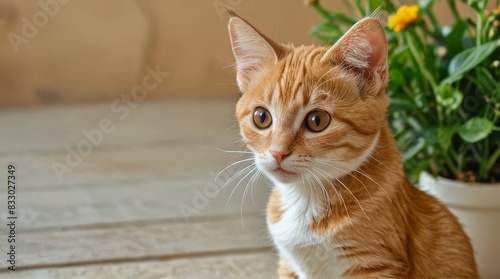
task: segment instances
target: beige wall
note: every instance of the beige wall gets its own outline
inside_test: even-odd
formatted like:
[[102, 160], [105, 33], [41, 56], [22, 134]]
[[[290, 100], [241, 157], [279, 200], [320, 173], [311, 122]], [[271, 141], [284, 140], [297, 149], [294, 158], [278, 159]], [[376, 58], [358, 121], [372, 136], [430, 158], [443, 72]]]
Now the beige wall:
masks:
[[[108, 98], [119, 92], [129, 90], [137, 78], [138, 70], [141, 65], [147, 26], [144, 16], [137, 12], [136, 2], [121, 0], [91, 1], [73, 0], [66, 4], [59, 6], [59, 13], [55, 9], [54, 17], [50, 17], [44, 26], [42, 8], [34, 1], [2, 0], [1, 7], [3, 16], [0, 20], [0, 100], [1, 106], [41, 103], [48, 103], [60, 101], [73, 101], [82, 102]], [[23, 31], [24, 17], [33, 23], [33, 15], [38, 13], [37, 22], [41, 27], [36, 31], [31, 29]], [[21, 43], [16, 48], [9, 42], [14, 33], [23, 38]]]
[[[232, 8], [259, 27], [271, 37], [281, 42], [310, 43], [314, 40], [306, 35], [311, 26], [319, 21], [319, 17], [299, 0], [155, 0], [41, 0], [42, 3], [58, 3], [45, 25], [43, 21], [43, 9], [36, 1], [20, 0], [0, 0], [0, 106], [11, 106], [68, 102], [75, 103], [110, 100], [130, 91], [143, 78], [145, 65], [160, 65], [160, 69], [170, 73], [169, 77], [148, 95], [152, 98], [169, 96], [196, 97], [233, 96], [237, 92], [231, 67], [233, 60], [227, 35], [227, 19], [223, 12], [223, 6]], [[32, 22], [35, 14], [41, 27], [32, 38], [23, 34], [24, 18]], [[16, 52], [9, 38], [14, 33], [23, 38]]]
[[[231, 67], [233, 60], [227, 33], [227, 20], [223, 12], [223, 7], [232, 8], [272, 38], [283, 43], [308, 44], [316, 41], [307, 35], [310, 28], [321, 20], [317, 14], [304, 4], [303, 0], [0, 0], [0, 107], [58, 103], [77, 103], [112, 100], [123, 94], [128, 94], [135, 85], [140, 83], [145, 74], [143, 69], [149, 64], [171, 74], [154, 90], [148, 92], [148, 98], [169, 97], [201, 97], [234, 96], [238, 92]], [[342, 0], [325, 0], [326, 5], [337, 10], [346, 10]], [[27, 26], [26, 19], [41, 26], [37, 31], [23, 30]], [[38, 3], [50, 3], [51, 12], [49, 16]], [[10, 38], [17, 36], [18, 45], [13, 47]]]

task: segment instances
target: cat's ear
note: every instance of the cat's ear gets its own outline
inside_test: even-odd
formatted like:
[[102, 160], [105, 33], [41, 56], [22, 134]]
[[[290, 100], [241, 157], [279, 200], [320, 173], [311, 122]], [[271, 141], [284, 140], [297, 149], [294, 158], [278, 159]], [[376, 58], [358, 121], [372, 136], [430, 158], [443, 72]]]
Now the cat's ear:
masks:
[[259, 72], [271, 63], [276, 63], [283, 54], [284, 52], [284, 48], [261, 33], [255, 28], [232, 11], [228, 11], [230, 18], [228, 27], [233, 53], [236, 61], [237, 77], [238, 86], [242, 92], [245, 92], [248, 87], [249, 82], [256, 77]]
[[324, 61], [328, 60], [336, 64], [341, 64], [364, 74], [373, 81], [380, 81], [376, 84], [384, 84], [387, 78], [387, 66], [388, 46], [385, 33], [379, 19], [372, 17], [368, 17], [358, 22], [352, 27], [329, 49], [322, 59]]

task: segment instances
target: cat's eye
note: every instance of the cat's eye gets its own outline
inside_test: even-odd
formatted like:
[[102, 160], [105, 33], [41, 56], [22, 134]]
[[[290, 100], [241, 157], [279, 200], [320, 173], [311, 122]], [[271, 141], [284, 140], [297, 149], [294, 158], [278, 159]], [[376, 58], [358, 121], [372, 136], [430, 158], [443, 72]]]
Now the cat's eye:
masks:
[[308, 114], [305, 119], [305, 124], [308, 129], [313, 132], [320, 132], [324, 130], [329, 124], [331, 119], [330, 115], [326, 112], [321, 110], [315, 110], [308, 113]]
[[256, 127], [260, 129], [264, 129], [268, 128], [271, 124], [272, 122], [272, 118], [269, 112], [265, 109], [261, 107], [259, 107], [255, 109], [253, 116], [253, 120]]

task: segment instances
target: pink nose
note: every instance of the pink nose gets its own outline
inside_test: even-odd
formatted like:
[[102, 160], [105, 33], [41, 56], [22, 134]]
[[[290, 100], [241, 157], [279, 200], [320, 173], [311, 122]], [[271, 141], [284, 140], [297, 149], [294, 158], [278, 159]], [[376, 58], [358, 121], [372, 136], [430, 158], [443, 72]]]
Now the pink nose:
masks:
[[271, 154], [275, 159], [278, 164], [282, 164], [280, 163], [292, 152], [288, 151], [270, 151]]

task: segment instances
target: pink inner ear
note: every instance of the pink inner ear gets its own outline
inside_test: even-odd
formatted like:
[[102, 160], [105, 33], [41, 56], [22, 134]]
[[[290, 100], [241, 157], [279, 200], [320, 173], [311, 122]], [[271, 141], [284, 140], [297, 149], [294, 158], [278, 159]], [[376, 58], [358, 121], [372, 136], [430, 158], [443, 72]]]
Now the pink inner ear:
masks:
[[229, 31], [233, 53], [236, 60], [237, 80], [241, 91], [245, 91], [250, 82], [268, 63], [277, 61], [278, 57], [278, 52], [282, 50], [278, 46], [278, 45], [263, 35], [241, 18], [234, 16], [229, 20]]
[[387, 43], [385, 40], [385, 36], [383, 33], [382, 37], [376, 29], [371, 33], [368, 29], [365, 33], [372, 47], [372, 51], [368, 58], [368, 62], [372, 70], [379, 72], [384, 70], [386, 65], [388, 48]]
[[385, 33], [382, 26], [378, 20], [374, 18], [365, 18], [357, 23], [331, 48], [323, 56], [322, 60], [329, 60], [335, 63], [341, 63], [361, 70], [367, 73], [383, 75], [386, 71], [387, 55], [388, 48]]

